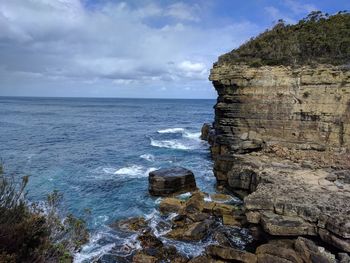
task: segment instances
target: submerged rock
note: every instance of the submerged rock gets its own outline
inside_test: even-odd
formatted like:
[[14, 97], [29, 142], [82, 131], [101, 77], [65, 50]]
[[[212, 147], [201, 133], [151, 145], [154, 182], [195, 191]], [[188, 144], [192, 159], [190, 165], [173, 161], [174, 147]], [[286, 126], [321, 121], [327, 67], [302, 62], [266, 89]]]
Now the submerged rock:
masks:
[[151, 195], [158, 196], [167, 196], [196, 190], [196, 183], [194, 175], [190, 170], [180, 167], [173, 167], [171, 168], [165, 168], [150, 172], [149, 175], [149, 191]]
[[130, 218], [118, 221], [119, 222], [115, 222], [110, 225], [113, 228], [119, 229], [125, 231], [135, 231], [139, 232], [147, 228], [148, 226], [147, 222], [146, 221], [143, 217], [133, 217], [135, 218]]

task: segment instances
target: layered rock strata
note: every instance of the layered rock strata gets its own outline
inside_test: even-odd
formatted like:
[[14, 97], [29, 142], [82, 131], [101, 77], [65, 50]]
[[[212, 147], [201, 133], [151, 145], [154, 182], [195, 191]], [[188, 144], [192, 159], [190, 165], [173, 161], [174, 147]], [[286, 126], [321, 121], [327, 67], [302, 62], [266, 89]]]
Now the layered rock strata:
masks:
[[156, 196], [166, 196], [174, 194], [184, 193], [184, 192], [196, 190], [196, 183], [194, 175], [191, 171], [185, 168], [179, 167], [174, 167], [170, 168], [165, 168], [156, 170], [149, 173], [149, 194]]
[[285, 67], [269, 67], [253, 68], [243, 65], [215, 64], [211, 72], [210, 78], [219, 95], [215, 109], [214, 135], [210, 139], [212, 156], [214, 160], [214, 173], [218, 182], [244, 197], [244, 203], [247, 219], [250, 223], [260, 224], [267, 233], [274, 236], [314, 236], [342, 251], [350, 252], [350, 85], [350, 72], [347, 68], [324, 65], [295, 68]]

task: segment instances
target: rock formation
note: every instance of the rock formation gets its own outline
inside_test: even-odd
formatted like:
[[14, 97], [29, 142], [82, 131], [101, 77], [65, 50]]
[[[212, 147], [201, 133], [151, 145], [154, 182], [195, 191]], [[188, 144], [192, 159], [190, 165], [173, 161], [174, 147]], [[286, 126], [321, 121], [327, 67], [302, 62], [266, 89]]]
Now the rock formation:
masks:
[[[260, 224], [267, 233], [274, 236], [314, 236], [342, 251], [350, 252], [350, 70], [345, 67], [325, 65], [309, 66], [294, 68], [282, 66], [254, 68], [244, 65], [217, 62], [210, 73], [210, 79], [218, 93], [214, 123], [215, 135], [211, 136], [211, 150], [214, 161], [214, 173], [219, 183], [243, 197], [247, 220], [251, 223]], [[206, 139], [210, 128], [206, 128]]]
[[149, 175], [149, 191], [151, 195], [158, 196], [167, 196], [169, 195], [183, 193], [188, 191], [192, 191], [196, 189], [196, 183], [194, 175], [190, 170], [180, 167], [173, 167], [171, 168], [165, 168], [150, 172]]

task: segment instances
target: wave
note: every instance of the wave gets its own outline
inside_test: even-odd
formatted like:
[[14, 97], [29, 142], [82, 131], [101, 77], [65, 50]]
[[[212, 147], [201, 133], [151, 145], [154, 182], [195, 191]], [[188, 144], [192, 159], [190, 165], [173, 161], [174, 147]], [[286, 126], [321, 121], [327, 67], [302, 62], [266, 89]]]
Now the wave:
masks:
[[185, 138], [198, 140], [199, 142], [201, 139], [200, 140], [201, 132], [189, 133], [191, 132], [184, 132], [182, 136]]
[[180, 133], [184, 132], [184, 128], [166, 128], [168, 129], [158, 130], [157, 132], [162, 134], [165, 133]]
[[127, 175], [134, 176], [138, 175], [142, 173], [143, 167], [138, 165], [131, 165], [133, 166], [125, 167], [121, 168], [115, 171], [114, 174], [119, 175]]
[[151, 138], [151, 145], [155, 147], [163, 148], [167, 148], [181, 150], [191, 150], [192, 148], [193, 147], [187, 146], [181, 143], [176, 140], [166, 140], [158, 141], [160, 140], [155, 140]]
[[98, 245], [98, 242], [102, 237], [101, 233], [98, 233], [90, 238], [89, 243], [83, 246], [81, 251], [75, 254], [74, 257], [73, 261], [74, 263], [78, 263], [91, 262], [92, 260], [96, 260], [100, 258], [103, 255], [107, 253], [113, 249], [115, 245], [115, 244], [111, 243], [104, 245]]
[[139, 157], [148, 161], [153, 162], [155, 161], [155, 159], [154, 155], [150, 154], [144, 154]]
[[130, 166], [124, 167], [116, 170], [115, 168], [103, 168], [103, 171], [106, 173], [121, 176], [119, 177], [132, 178], [136, 178], [147, 177], [149, 174], [151, 172], [160, 168], [152, 167], [149, 168], [138, 165], [132, 165]]

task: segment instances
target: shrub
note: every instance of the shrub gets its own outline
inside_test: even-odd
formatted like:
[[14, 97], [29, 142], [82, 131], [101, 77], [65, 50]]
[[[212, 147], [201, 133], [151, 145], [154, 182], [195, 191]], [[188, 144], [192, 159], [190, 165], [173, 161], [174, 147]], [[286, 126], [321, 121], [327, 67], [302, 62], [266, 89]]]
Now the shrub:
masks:
[[25, 189], [28, 182], [28, 177], [26, 176], [17, 184], [13, 177], [9, 177], [4, 174], [2, 165], [0, 165], [0, 262], [65, 262], [71, 262], [73, 252], [80, 248], [81, 245], [88, 240], [88, 233], [85, 227], [85, 222], [82, 220], [70, 215], [63, 219], [58, 216], [58, 205], [62, 196], [55, 192], [47, 197], [47, 211], [46, 213], [36, 204], [29, 205], [24, 198], [26, 194]]

